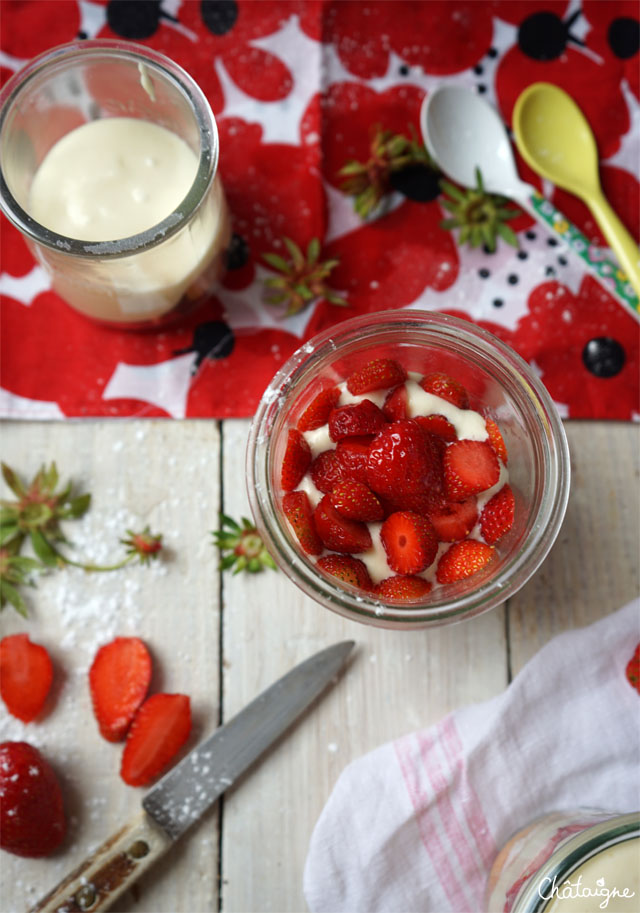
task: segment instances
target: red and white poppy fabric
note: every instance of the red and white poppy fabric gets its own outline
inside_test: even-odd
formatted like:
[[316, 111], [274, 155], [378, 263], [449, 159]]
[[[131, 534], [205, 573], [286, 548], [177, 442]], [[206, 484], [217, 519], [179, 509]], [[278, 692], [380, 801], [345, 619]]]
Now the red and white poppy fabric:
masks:
[[[639, 13], [637, 3], [620, 0], [514, 0], [268, 0], [9, 0], [3, 2], [0, 65], [3, 83], [30, 58], [55, 45], [79, 38], [125, 38], [159, 49], [185, 68], [200, 83], [217, 118], [221, 145], [220, 171], [231, 209], [235, 236], [227, 273], [216, 293], [178, 327], [155, 332], [121, 331], [98, 326], [72, 311], [51, 290], [46, 275], [34, 262], [17, 230], [2, 217], [0, 415], [29, 418], [157, 416], [226, 418], [251, 416], [268, 381], [292, 352], [315, 333], [349, 317], [384, 309], [410, 307], [457, 314], [495, 332], [526, 358], [547, 387], [564, 418], [639, 419], [638, 325], [633, 316], [584, 271], [583, 262], [526, 215], [510, 223], [518, 234], [519, 250], [500, 241], [496, 253], [456, 245], [455, 234], [440, 227], [445, 214], [433, 174], [412, 175], [393, 192], [385, 211], [363, 222], [354, 212], [352, 199], [343, 193], [338, 172], [348, 159], [366, 160], [375, 127], [406, 133], [417, 126], [423, 96], [446, 82], [471, 88], [496, 106], [508, 127], [516, 98], [529, 83], [547, 80], [567, 90], [586, 113], [599, 145], [603, 188], [635, 239], [640, 233]], [[291, 318], [265, 300], [264, 280], [271, 273], [262, 255], [281, 249], [284, 235], [305, 246], [314, 236], [321, 240], [324, 258], [340, 258], [330, 283], [350, 304], [344, 309], [319, 300]], [[597, 245], [604, 241], [582, 202], [540, 180], [519, 158], [520, 175], [543, 192]]]

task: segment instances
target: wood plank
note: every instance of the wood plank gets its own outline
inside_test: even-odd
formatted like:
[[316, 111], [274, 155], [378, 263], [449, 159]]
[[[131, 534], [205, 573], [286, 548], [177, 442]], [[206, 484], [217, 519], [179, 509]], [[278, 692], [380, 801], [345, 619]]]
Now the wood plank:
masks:
[[564, 423], [570, 446], [572, 472], [571, 491], [566, 516], [558, 538], [538, 572], [509, 603], [509, 620], [511, 667], [514, 674], [554, 635], [564, 630], [589, 624], [622, 606], [639, 594], [640, 518], [638, 494], [640, 427], [630, 423], [573, 421]]
[[[97, 647], [117, 635], [140, 635], [148, 644], [154, 657], [153, 691], [182, 691], [191, 695], [195, 729], [190, 745], [217, 726], [219, 705], [218, 666], [219, 646], [219, 613], [217, 560], [208, 531], [217, 527], [219, 484], [219, 434], [216, 422], [169, 422], [148, 420], [100, 423], [4, 423], [2, 439], [2, 459], [30, 477], [43, 461], [55, 460], [64, 479], [72, 477], [80, 489], [93, 491], [94, 501], [85, 519], [67, 524], [68, 537], [76, 544], [75, 553], [103, 562], [123, 554], [119, 539], [126, 529], [146, 526], [163, 533], [167, 549], [166, 559], [147, 568], [135, 566], [112, 573], [89, 575], [78, 569], [65, 569], [39, 581], [37, 589], [29, 592], [30, 616], [26, 622], [9, 608], [2, 615], [3, 634], [25, 631], [50, 649], [56, 668], [56, 693], [50, 713], [42, 721], [24, 725], [4, 712], [0, 721], [0, 740], [23, 739], [41, 747], [61, 776], [71, 830], [62, 850], [48, 859], [32, 861], [4, 854], [1, 874], [2, 910], [25, 910], [137, 810], [144, 791], [126, 786], [118, 775], [122, 746], [107, 743], [99, 736], [90, 703], [86, 674]], [[137, 887], [135, 899], [130, 893], [117, 903], [116, 911], [196, 911], [217, 909], [218, 814], [216, 809]]]
[[[398, 632], [375, 629], [339, 617], [305, 596], [282, 572], [267, 571], [256, 575], [223, 576], [224, 624], [224, 717], [228, 718], [274, 680], [315, 651], [347, 637], [356, 640], [358, 650], [346, 674], [244, 780], [226, 794], [223, 807], [222, 908], [225, 913], [271, 911], [282, 913], [307, 909], [302, 894], [302, 874], [311, 832], [336, 780], [346, 763], [384, 742], [437, 721], [451, 709], [472, 700], [483, 700], [501, 691], [506, 683], [506, 646], [502, 608], [463, 624], [425, 631]], [[226, 421], [223, 430], [224, 510], [234, 516], [248, 513], [243, 457], [249, 422]]]

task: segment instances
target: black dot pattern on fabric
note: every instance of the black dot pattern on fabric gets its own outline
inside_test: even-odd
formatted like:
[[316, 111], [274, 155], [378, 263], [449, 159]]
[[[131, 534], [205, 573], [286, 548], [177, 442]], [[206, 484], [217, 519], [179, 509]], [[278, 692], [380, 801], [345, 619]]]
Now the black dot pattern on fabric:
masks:
[[410, 199], [419, 202], [428, 202], [436, 199], [440, 192], [439, 181], [439, 174], [433, 169], [421, 164], [414, 164], [392, 173], [390, 181], [392, 187]]
[[585, 366], [590, 373], [599, 378], [610, 378], [621, 372], [626, 360], [626, 355], [623, 346], [615, 339], [603, 336], [592, 339], [586, 344], [582, 352], [582, 359]]
[[236, 0], [201, 0], [201, 14], [203, 22], [208, 29], [214, 34], [220, 36], [227, 34], [234, 26], [238, 17], [238, 9]]
[[560, 18], [554, 13], [546, 11], [540, 11], [525, 18], [520, 25], [518, 31], [518, 44], [524, 55], [539, 61], [549, 61], [557, 59], [564, 52], [568, 38], [568, 30]]
[[205, 358], [216, 360], [228, 357], [234, 349], [235, 339], [232, 329], [222, 321], [208, 321], [195, 327], [192, 344], [173, 353], [175, 354], [196, 353], [196, 359], [192, 369], [192, 374], [196, 372]]
[[499, 308], [501, 308], [504, 304], [504, 300], [500, 298], [495, 298], [492, 303], [494, 307]]
[[151, 37], [158, 28], [161, 12], [159, 0], [109, 0], [106, 12], [108, 25], [115, 34], [131, 40], [141, 40]]
[[608, 29], [607, 38], [610, 47], [615, 56], [621, 59], [628, 59], [634, 56], [640, 50], [640, 21], [627, 17], [618, 17], [611, 22]]
[[229, 244], [225, 257], [226, 268], [229, 270], [236, 270], [242, 268], [248, 260], [250, 253], [249, 245], [244, 238], [236, 233], [234, 233]]

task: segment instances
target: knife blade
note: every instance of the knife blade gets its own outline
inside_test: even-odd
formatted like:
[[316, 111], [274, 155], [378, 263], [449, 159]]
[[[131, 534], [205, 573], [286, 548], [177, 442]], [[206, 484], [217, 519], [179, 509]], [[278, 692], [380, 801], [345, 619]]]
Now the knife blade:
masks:
[[344, 641], [321, 651], [298, 665], [264, 691], [227, 723], [219, 728], [163, 777], [143, 798], [141, 811], [109, 839], [32, 908], [31, 913], [81, 913], [105, 910], [197, 821], [232, 784], [275, 743], [335, 678], [345, 663], [354, 645], [354, 641]]

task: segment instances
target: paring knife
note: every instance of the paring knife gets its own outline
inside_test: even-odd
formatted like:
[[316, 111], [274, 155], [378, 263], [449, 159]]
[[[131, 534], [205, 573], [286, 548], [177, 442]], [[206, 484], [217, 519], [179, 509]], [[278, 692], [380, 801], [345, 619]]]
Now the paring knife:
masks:
[[147, 793], [142, 801], [143, 810], [112, 836], [33, 908], [31, 913], [79, 913], [105, 910], [194, 824], [231, 784], [279, 738], [335, 677], [344, 665], [355, 642], [345, 641], [321, 651], [297, 666], [262, 693], [226, 724], [217, 729], [208, 739], [194, 749]]

